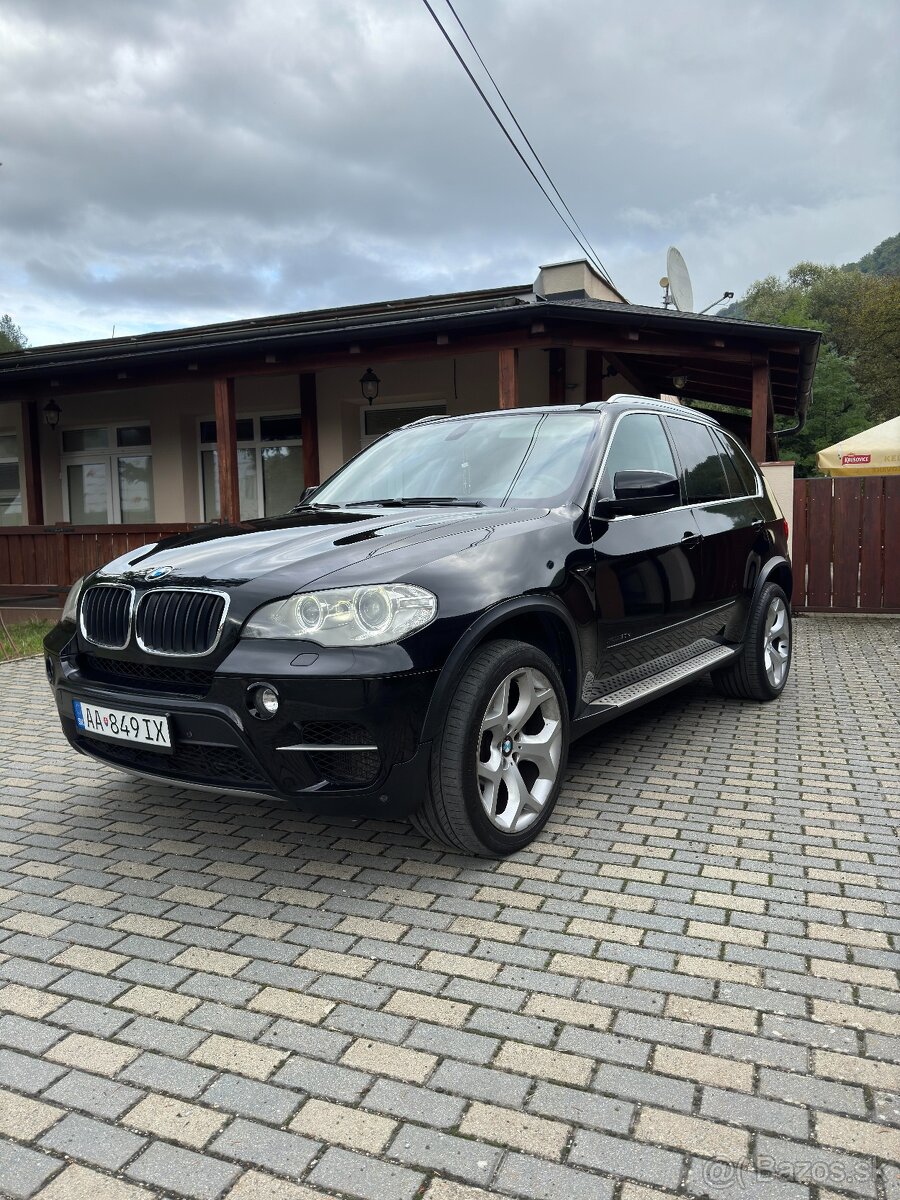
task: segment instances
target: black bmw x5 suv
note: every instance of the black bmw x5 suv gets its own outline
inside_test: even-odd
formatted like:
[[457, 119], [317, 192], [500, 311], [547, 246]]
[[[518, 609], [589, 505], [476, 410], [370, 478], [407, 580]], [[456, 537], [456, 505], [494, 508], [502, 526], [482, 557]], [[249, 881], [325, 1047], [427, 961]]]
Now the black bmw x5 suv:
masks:
[[559, 794], [570, 740], [708, 671], [723, 695], [770, 701], [786, 686], [791, 654], [787, 526], [758, 469], [736, 441], [712, 419], [661, 401], [619, 396], [604, 404], [516, 410], [420, 421], [379, 439], [283, 517], [207, 528], [129, 552], [73, 585], [60, 623], [46, 639], [46, 665], [65, 735], [76, 750], [136, 775], [297, 803], [325, 812], [409, 816], [422, 832], [456, 849], [482, 855], [507, 854], [525, 846], [547, 822]]

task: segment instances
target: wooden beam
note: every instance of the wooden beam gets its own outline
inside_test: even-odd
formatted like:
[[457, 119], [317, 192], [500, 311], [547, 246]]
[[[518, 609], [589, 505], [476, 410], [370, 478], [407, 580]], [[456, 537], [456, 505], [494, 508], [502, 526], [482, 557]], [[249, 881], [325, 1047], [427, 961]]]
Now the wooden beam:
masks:
[[[448, 345], [436, 345], [431, 334], [426, 341], [394, 341], [365, 346], [366, 357], [371, 363], [417, 361], [521, 347], [550, 348], [565, 345], [603, 353], [672, 358], [689, 372], [691, 362], [710, 361], [751, 365], [752, 357], [766, 351], [765, 344], [754, 343], [738, 349], [733, 345], [723, 349], [692, 343], [688, 336], [681, 340], [649, 340], [654, 336], [646, 330], [636, 341], [602, 326], [540, 323], [545, 329], [532, 335], [526, 327], [454, 336]], [[237, 357], [228, 347], [219, 348], [216, 361], [197, 362], [195, 350], [176, 357], [174, 353], [165, 365], [143, 365], [144, 354], [122, 355], [118, 363], [82, 376], [76, 382], [61, 381], [54, 393], [57, 397], [119, 391], [212, 379], [218, 377], [287, 376], [345, 366], [352, 362], [348, 348], [299, 350], [272, 345]], [[15, 386], [39, 400], [47, 396], [47, 379], [36, 378], [34, 382], [20, 381]], [[771, 351], [773, 362], [791, 358], [783, 346]], [[122, 364], [128, 366], [128, 379], [122, 380], [116, 376]], [[5, 389], [0, 381], [0, 400]], [[270, 361], [277, 350], [277, 362]]]
[[[187, 356], [177, 365], [142, 368], [138, 359], [126, 380], [119, 380], [112, 369], [84, 376], [76, 384], [61, 383], [52, 393], [58, 398], [68, 395], [84, 395], [176, 384], [195, 383], [220, 377], [288, 376], [357, 364], [350, 358], [348, 350], [319, 349], [305, 352], [286, 352], [279, 356], [277, 362], [268, 362], [263, 352], [239, 357], [222, 357], [204, 364], [188, 365]], [[369, 363], [435, 360], [468, 354], [489, 353], [505, 348], [530, 348], [545, 349], [562, 344], [560, 336], [547, 333], [532, 336], [526, 329], [511, 329], [506, 331], [461, 336], [444, 345], [437, 345], [433, 340], [414, 342], [389, 342], [367, 346], [365, 352]], [[47, 396], [47, 381], [37, 380], [33, 383], [17, 383], [15, 387], [40, 399]], [[4, 399], [2, 378], [0, 380], [0, 403]]]
[[217, 440], [217, 465], [220, 503], [219, 518], [228, 523], [238, 523], [240, 519], [240, 505], [235, 406], [235, 381], [233, 377], [216, 377], [214, 381], [215, 412]]
[[304, 487], [319, 485], [320, 477], [317, 408], [316, 373], [306, 372], [299, 375], [299, 382], [303, 459]]
[[751, 453], [758, 463], [766, 462], [769, 391], [769, 375], [768, 360], [761, 362], [755, 362], [753, 366], [751, 394]]
[[[754, 354], [758, 356], [766, 347], [755, 345], [742, 349], [720, 349], [694, 344], [689, 340], [649, 341], [649, 334], [636, 341], [602, 328], [581, 325], [571, 329], [558, 326], [536, 335], [522, 328], [463, 335], [446, 345], [436, 345], [434, 340], [390, 342], [365, 346], [366, 359], [372, 363], [416, 361], [526, 347], [549, 348], [564, 345], [608, 353], [673, 358], [689, 369], [691, 361], [739, 362], [750, 366]], [[61, 381], [53, 393], [58, 397], [126, 390], [212, 379], [217, 377], [286, 376], [347, 366], [351, 360], [348, 349], [279, 352], [277, 362], [265, 361], [272, 354], [261, 349], [253, 355], [234, 356], [224, 347], [220, 359], [200, 364], [186, 353], [179, 363], [144, 367], [139, 354], [128, 360], [129, 374], [127, 380], [118, 379], [115, 365], [70, 383]], [[46, 380], [35, 380], [35, 384], [19, 383], [15, 386], [29, 390], [35, 398], [46, 397]]]
[[20, 480], [25, 501], [23, 516], [23, 522], [32, 525], [44, 525], [44, 519], [40, 447], [40, 419], [37, 400], [21, 400], [20, 405], [23, 454], [21, 468], [22, 480]]
[[695, 346], [686, 343], [668, 342], [638, 344], [618, 339], [612, 339], [607, 335], [601, 339], [577, 334], [565, 340], [567, 344], [576, 348], [587, 348], [601, 351], [608, 357], [610, 353], [628, 356], [653, 357], [663, 357], [671, 360], [676, 364], [689, 368], [690, 362], [705, 361], [732, 362], [750, 365], [753, 355], [751, 351], [720, 350]]
[[518, 349], [506, 347], [499, 350], [498, 355], [498, 381], [499, 405], [500, 409], [515, 408], [519, 406], [518, 365]]
[[548, 402], [552, 405], [566, 404], [566, 352], [564, 348], [554, 347], [547, 352], [548, 366]]

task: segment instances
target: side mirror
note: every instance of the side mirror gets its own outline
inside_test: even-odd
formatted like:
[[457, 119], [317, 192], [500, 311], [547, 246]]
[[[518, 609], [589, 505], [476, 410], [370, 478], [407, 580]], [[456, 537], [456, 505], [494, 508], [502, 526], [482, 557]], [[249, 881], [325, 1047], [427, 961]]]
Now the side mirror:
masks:
[[635, 515], [665, 511], [680, 504], [680, 487], [676, 477], [668, 473], [650, 470], [616, 472], [614, 479], [614, 498], [601, 498], [595, 504], [594, 515], [598, 517], [609, 517], [617, 515]]

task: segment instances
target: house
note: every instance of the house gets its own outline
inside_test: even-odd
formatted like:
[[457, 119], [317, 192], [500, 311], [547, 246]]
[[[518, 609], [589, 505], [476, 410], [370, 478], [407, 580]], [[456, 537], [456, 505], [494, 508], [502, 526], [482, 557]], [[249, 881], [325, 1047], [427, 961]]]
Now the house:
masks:
[[266, 317], [134, 336], [39, 347], [0, 356], [0, 585], [5, 591], [67, 585], [71, 578], [116, 553], [201, 522], [270, 516], [286, 511], [307, 485], [318, 483], [377, 436], [401, 424], [432, 413], [465, 413], [491, 408], [586, 402], [628, 392], [730, 407], [718, 416], [742, 437], [759, 462], [778, 460], [775, 416], [802, 424], [810, 399], [819, 335], [812, 331], [627, 304], [584, 260], [542, 266], [534, 284]]

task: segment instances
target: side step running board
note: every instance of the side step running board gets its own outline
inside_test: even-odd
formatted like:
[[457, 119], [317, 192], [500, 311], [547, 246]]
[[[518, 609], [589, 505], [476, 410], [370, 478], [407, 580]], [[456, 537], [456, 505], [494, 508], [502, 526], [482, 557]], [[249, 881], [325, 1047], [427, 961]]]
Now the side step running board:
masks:
[[623, 708], [649, 697], [658, 692], [669, 689], [694, 676], [702, 674], [735, 657], [735, 649], [724, 646], [716, 647], [686, 661], [634, 684], [629, 685], [607, 694], [595, 697], [590, 704], [590, 709]]

